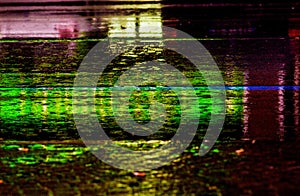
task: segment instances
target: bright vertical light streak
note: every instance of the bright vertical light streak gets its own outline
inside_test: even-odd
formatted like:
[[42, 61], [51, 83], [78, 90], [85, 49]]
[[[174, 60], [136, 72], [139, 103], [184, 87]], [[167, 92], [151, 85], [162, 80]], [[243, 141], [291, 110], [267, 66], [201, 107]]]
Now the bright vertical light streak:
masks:
[[[278, 113], [279, 129], [278, 136], [279, 134], [279, 139], [280, 141], [284, 141], [284, 122], [285, 118], [284, 114], [285, 106], [286, 108], [284, 101], [285, 90], [283, 89], [279, 89], [278, 92]], [[286, 75], [286, 73], [284, 69], [285, 65], [284, 63], [281, 70], [279, 70], [277, 78], [278, 78], [278, 82], [279, 86], [284, 86], [284, 79]]]
[[[294, 90], [294, 115], [295, 127], [298, 128], [299, 128], [299, 96], [299, 92], [298, 90]], [[300, 53], [296, 52], [295, 57], [295, 62], [294, 79], [294, 84], [295, 86], [299, 86], [300, 74]], [[294, 41], [295, 47], [294, 45], [295, 51], [299, 51], [299, 47], [300, 45], [296, 45], [295, 41], [294, 39], [295, 43]]]
[[[249, 123], [250, 109], [248, 105], [249, 105], [249, 95], [250, 93], [248, 89], [244, 89], [243, 100], [244, 109], [243, 110], [243, 115], [244, 119], [243, 120], [243, 135], [242, 139], [245, 140], [250, 140], [249, 135]], [[248, 86], [249, 74], [249, 70], [245, 69], [247, 70], [244, 71], [245, 75], [244, 85], [247, 86]]]

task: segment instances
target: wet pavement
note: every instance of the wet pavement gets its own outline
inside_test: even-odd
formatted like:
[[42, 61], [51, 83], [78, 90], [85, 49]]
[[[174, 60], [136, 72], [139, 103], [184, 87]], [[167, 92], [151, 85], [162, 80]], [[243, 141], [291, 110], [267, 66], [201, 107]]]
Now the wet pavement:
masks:
[[[61, 1], [21, 3], [17, 1], [1, 1], [0, 14], [0, 151], [0, 195], [298, 195], [300, 191], [299, 185], [300, 165], [299, 99], [300, 63], [300, 20], [298, 3], [222, 3], [172, 3], [168, 1], [138, 1], [131, 3], [124, 1]], [[203, 88], [203, 78], [195, 71], [182, 68], [183, 73], [192, 78], [202, 109], [203, 120], [199, 122], [198, 132], [189, 148], [179, 157], [167, 165], [147, 172], [128, 171], [117, 169], [97, 159], [81, 141], [74, 122], [72, 100], [73, 83], [78, 68], [84, 57], [93, 46], [107, 36], [117, 39], [125, 35], [129, 37], [162, 37], [162, 25], [178, 28], [196, 37], [212, 55], [222, 73], [226, 87], [226, 118], [221, 134], [212, 150], [202, 158], [198, 156], [199, 144], [209, 121], [209, 97]], [[96, 105], [98, 118], [109, 136], [120, 145], [136, 150], [153, 149], [163, 145], [175, 134], [179, 121], [178, 101], [171, 92], [165, 92], [161, 99], [168, 104], [171, 116], [159, 134], [143, 138], [126, 134], [116, 123], [111, 109], [109, 89], [99, 81], [99, 87], [96, 91], [96, 99], [102, 104]], [[130, 62], [141, 62], [155, 56], [182, 64], [180, 57], [164, 52], [159, 48], [150, 48], [127, 52], [107, 70], [104, 81], [112, 81], [127, 68]], [[148, 121], [147, 113], [136, 113], [137, 120]], [[144, 103], [138, 99], [132, 107], [137, 107]], [[191, 119], [195, 115], [191, 109]]]

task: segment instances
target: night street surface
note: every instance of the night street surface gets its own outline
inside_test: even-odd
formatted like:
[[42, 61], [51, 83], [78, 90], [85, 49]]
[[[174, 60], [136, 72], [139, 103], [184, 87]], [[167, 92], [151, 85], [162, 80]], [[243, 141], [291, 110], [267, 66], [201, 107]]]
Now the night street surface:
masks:
[[[200, 3], [175, 1], [70, 1], [46, 0], [23, 3], [19, 0], [7, 1], [0, 1], [0, 182], [0, 195], [300, 195], [300, 93], [300, 4], [291, 2], [284, 3], [268, 1], [264, 3], [258, 1], [239, 3], [232, 1], [205, 1]], [[210, 119], [210, 97], [200, 73], [188, 68], [186, 62], [181, 57], [161, 48], [140, 48], [121, 55], [117, 60], [110, 64], [96, 90], [96, 107], [98, 119], [108, 135], [119, 145], [136, 150], [155, 149], [165, 144], [174, 134], [180, 122], [180, 109], [178, 100], [171, 90], [162, 92], [161, 101], [168, 106], [170, 115], [160, 132], [144, 138], [130, 135], [122, 130], [115, 121], [111, 108], [110, 89], [117, 77], [136, 62], [144, 62], [155, 57], [163, 62], [174, 62], [191, 81], [199, 98], [202, 116], [197, 133], [189, 148], [176, 159], [167, 165], [150, 171], [126, 171], [115, 168], [97, 159], [81, 141], [74, 122], [73, 113], [78, 111], [72, 110], [72, 94], [74, 78], [81, 62], [90, 49], [107, 36], [115, 39], [125, 37], [160, 37], [162, 25], [179, 29], [195, 37], [212, 55], [222, 73], [226, 87], [226, 118], [221, 134], [211, 151], [201, 158], [197, 152]], [[149, 121], [149, 112], [147, 108], [147, 99], [138, 98], [140, 92], [135, 93], [136, 99], [132, 99], [132, 116], [138, 121], [144, 123]], [[192, 119], [196, 114], [192, 106], [190, 112]], [[112, 41], [112, 53], [116, 51]], [[102, 145], [106, 141], [98, 141]]]

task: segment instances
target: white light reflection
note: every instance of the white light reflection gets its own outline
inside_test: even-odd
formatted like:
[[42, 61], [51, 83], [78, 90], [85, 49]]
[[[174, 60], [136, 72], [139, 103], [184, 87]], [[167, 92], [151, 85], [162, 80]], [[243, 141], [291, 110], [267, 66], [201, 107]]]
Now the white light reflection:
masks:
[[[249, 120], [250, 112], [249, 101], [249, 95], [250, 93], [248, 89], [244, 89], [243, 102], [244, 107], [243, 114], [243, 133], [242, 140], [250, 140], [249, 133]], [[247, 69], [245, 69], [244, 74], [244, 85], [247, 86], [248, 86], [249, 74], [249, 70]]]
[[[279, 129], [277, 135], [278, 133], [279, 139], [280, 141], [284, 141], [284, 122], [285, 118], [284, 114], [285, 106], [286, 108], [284, 101], [285, 90], [282, 88], [278, 90], [278, 115]], [[286, 64], [282, 64], [282, 68], [278, 71], [278, 77], [277, 75], [278, 81], [279, 86], [284, 86], [284, 79], [286, 75], [286, 73], [284, 69], [285, 65]]]

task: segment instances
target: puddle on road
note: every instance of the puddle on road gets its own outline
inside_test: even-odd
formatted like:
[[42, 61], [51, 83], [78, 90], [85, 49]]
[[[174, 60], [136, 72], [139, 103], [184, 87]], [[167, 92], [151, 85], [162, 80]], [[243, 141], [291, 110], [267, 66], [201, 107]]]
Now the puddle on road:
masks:
[[[0, 104], [0, 195], [12, 194], [29, 195], [35, 194], [64, 195], [88, 194], [95, 195], [107, 194], [130, 195], [189, 195], [193, 194], [218, 195], [255, 195], [259, 194], [286, 195], [299, 193], [300, 156], [299, 151], [299, 88], [287, 88], [299, 85], [299, 51], [300, 45], [297, 22], [297, 7], [284, 9], [277, 15], [279, 4], [257, 5], [250, 6], [243, 4], [244, 11], [240, 12], [235, 5], [228, 8], [226, 14], [209, 14], [225, 8], [221, 6], [196, 6], [186, 5], [184, 14], [181, 6], [157, 2], [149, 4], [119, 5], [99, 5], [86, 0], [90, 5], [67, 5], [42, 7], [37, 4], [30, 6], [12, 6], [7, 4], [0, 8]], [[134, 38], [151, 36], [162, 37], [161, 25], [173, 26], [196, 36], [211, 53], [222, 72], [227, 89], [226, 110], [226, 118], [222, 132], [214, 148], [204, 157], [198, 157], [199, 144], [207, 126], [210, 113], [210, 97], [200, 74], [192, 70], [183, 70], [186, 62], [173, 54], [166, 55], [170, 61], [175, 61], [188, 77], [194, 78], [193, 83], [198, 96], [203, 118], [199, 125], [198, 133], [190, 147], [177, 159], [165, 166], [148, 172], [124, 171], [112, 167], [100, 161], [80, 142], [73, 118], [72, 99], [73, 81], [80, 63], [89, 50], [107, 35], [117, 38], [125, 34]], [[117, 144], [136, 150], [157, 148], [167, 143], [176, 130], [180, 114], [180, 107], [170, 90], [158, 98], [167, 103], [171, 114], [176, 114], [168, 122], [161, 134], [146, 139], [129, 137], [115, 124], [110, 106], [110, 88], [101, 86], [96, 91], [98, 118]], [[159, 55], [158, 61], [163, 62], [162, 50], [151, 47], [128, 52], [108, 70], [105, 82], [112, 82], [118, 75], [128, 68], [128, 63], [136, 63], [136, 57], [146, 53], [140, 61]], [[149, 119], [148, 103], [145, 95], [140, 99], [132, 99], [132, 114], [139, 120], [145, 122]], [[263, 10], [275, 18], [255, 16]], [[132, 98], [140, 94], [147, 95], [148, 91], [143, 92], [136, 91]], [[191, 119], [194, 115], [194, 108], [190, 107]], [[111, 52], [118, 51], [112, 43]], [[201, 31], [196, 30], [198, 26], [203, 26]], [[276, 27], [270, 25], [274, 19]], [[28, 8], [28, 12], [18, 12]]]

